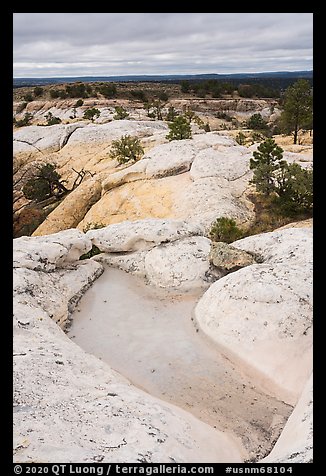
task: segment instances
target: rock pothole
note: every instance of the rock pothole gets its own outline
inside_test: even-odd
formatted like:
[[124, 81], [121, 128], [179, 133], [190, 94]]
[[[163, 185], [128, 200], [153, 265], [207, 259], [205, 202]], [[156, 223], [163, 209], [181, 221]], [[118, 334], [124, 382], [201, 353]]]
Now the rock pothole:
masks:
[[283, 402], [264, 393], [223, 355], [218, 350], [202, 333], [198, 333], [191, 320], [192, 312], [203, 291], [199, 289], [184, 292], [158, 289], [148, 285], [141, 279], [119, 270], [107, 267], [103, 274], [82, 298], [75, 311], [68, 336], [85, 350], [108, 364], [138, 387], [154, 396], [180, 407], [211, 426], [225, 432], [240, 442], [248, 459], [257, 460], [268, 454], [279, 436], [293, 408]]

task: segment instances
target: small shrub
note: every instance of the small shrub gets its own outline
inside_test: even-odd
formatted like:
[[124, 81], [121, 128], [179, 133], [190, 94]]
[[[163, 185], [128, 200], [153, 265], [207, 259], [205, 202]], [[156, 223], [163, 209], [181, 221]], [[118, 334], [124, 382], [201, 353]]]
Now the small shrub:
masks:
[[233, 118], [233, 117], [226, 113], [222, 111], [220, 111], [216, 113], [216, 117], [220, 119], [226, 120], [227, 122], [231, 122]]
[[267, 139], [259, 145], [257, 151], [253, 151], [253, 158], [250, 158], [250, 169], [254, 171], [251, 183], [256, 184], [256, 191], [268, 195], [276, 191], [275, 186], [275, 174], [284, 167], [286, 163], [283, 159], [283, 149], [277, 145], [273, 139]]
[[86, 119], [91, 120], [93, 122], [95, 117], [99, 117], [100, 115], [100, 111], [96, 108], [88, 108], [84, 113], [83, 118]]
[[33, 177], [30, 178], [25, 184], [22, 189], [23, 194], [27, 199], [32, 200], [39, 202], [44, 200], [54, 195], [58, 189], [62, 190], [66, 190], [61, 180], [61, 176], [55, 169], [55, 164], [47, 163], [37, 167]]
[[100, 222], [101, 223], [95, 222], [96, 223], [89, 222], [84, 226], [83, 231], [85, 233], [90, 230], [99, 229], [100, 229], [106, 226], [104, 224]]
[[261, 142], [265, 137], [260, 132], [256, 132], [256, 131], [251, 133], [251, 138], [250, 136], [252, 143], [253, 144], [257, 142]]
[[159, 93], [158, 96], [159, 99], [164, 102], [168, 101], [169, 97], [167, 93], [164, 91], [163, 91]]
[[182, 80], [180, 84], [181, 92], [184, 93], [189, 93], [190, 91], [190, 85], [189, 81], [183, 80]]
[[175, 140], [190, 139], [192, 138], [191, 127], [189, 122], [185, 116], [180, 115], [175, 118], [172, 122], [168, 124], [170, 131], [168, 135], [165, 137], [170, 141]]
[[88, 252], [80, 256], [79, 260], [89, 259], [94, 256], [102, 253], [102, 251], [95, 245], [93, 245], [91, 250]]
[[209, 124], [204, 122], [199, 116], [194, 113], [194, 114], [192, 118], [193, 122], [197, 124], [201, 130], [202, 129], [208, 132], [210, 131], [210, 127]]
[[131, 161], [135, 161], [141, 157], [145, 153], [140, 143], [140, 141], [137, 137], [133, 137], [128, 135], [124, 135], [118, 140], [112, 141], [112, 148], [110, 153], [110, 157], [117, 160], [119, 164], [123, 164]]
[[37, 97], [42, 96], [42, 95], [44, 91], [42, 87], [38, 86], [37, 85], [34, 89], [34, 96]]
[[276, 177], [275, 184], [275, 192], [279, 195], [274, 200], [282, 214], [288, 216], [295, 216], [299, 214], [312, 212], [313, 204], [313, 174], [312, 170], [306, 170], [296, 163], [290, 164], [286, 162]]
[[67, 92], [63, 89], [59, 89], [58, 92], [58, 97], [61, 99], [66, 99], [68, 96]]
[[131, 96], [134, 98], [143, 102], [145, 102], [147, 101], [147, 97], [144, 91], [142, 90], [132, 90], [134, 91], [130, 91]]
[[33, 97], [30, 93], [25, 95], [24, 96], [24, 101], [29, 102], [33, 101], [34, 98]]
[[59, 98], [59, 91], [56, 89], [51, 89], [50, 92], [50, 97], [53, 99]]
[[51, 188], [49, 182], [44, 178], [40, 177], [36, 178], [35, 177], [28, 180], [24, 185], [22, 191], [25, 197], [30, 200], [41, 201], [49, 197], [51, 193]]
[[172, 122], [177, 116], [178, 115], [174, 107], [175, 106], [170, 106], [168, 109], [167, 115], [166, 116], [166, 120]]
[[231, 243], [239, 239], [243, 236], [243, 232], [237, 227], [236, 222], [232, 219], [224, 217], [219, 218], [213, 223], [209, 232], [209, 236], [212, 241], [222, 241], [227, 243]]
[[272, 204], [279, 214], [285, 216], [294, 216], [302, 214], [311, 214], [313, 206], [313, 174], [312, 170], [306, 170], [296, 163], [290, 164], [283, 159], [283, 149], [278, 146], [273, 139], [267, 139], [260, 144], [257, 151], [253, 152], [254, 157], [250, 159], [250, 169], [254, 170], [252, 182], [256, 187], [256, 191], [272, 198]]
[[21, 104], [17, 106], [16, 111], [17, 114], [21, 113], [26, 107], [27, 106], [27, 102], [25, 102], [21, 103]]
[[59, 124], [61, 123], [61, 119], [57, 117], [53, 116], [54, 115], [50, 112], [48, 112], [45, 116], [45, 117], [47, 121], [47, 126], [56, 125], [54, 124]]
[[117, 120], [121, 120], [125, 119], [129, 117], [129, 114], [125, 108], [121, 106], [116, 106], [115, 109], [115, 113], [113, 117], [113, 119]]
[[72, 98], [84, 98], [88, 97], [88, 93], [89, 89], [84, 83], [74, 83], [72, 84], [66, 85], [65, 89], [66, 91], [66, 95]]
[[78, 99], [76, 102], [74, 107], [81, 107], [84, 103], [85, 102], [81, 99]]
[[33, 116], [32, 115], [32, 114], [27, 112], [26, 114], [25, 112], [24, 118], [15, 122], [17, 123], [15, 124], [17, 127], [21, 127], [30, 125], [30, 122]]
[[[94, 256], [102, 253], [102, 251], [95, 245], [93, 245], [91, 250], [88, 252], [82, 255], [79, 259], [80, 260], [88, 259]], [[90, 230], [99, 229], [104, 227], [105, 226], [103, 223], [99, 223], [97, 222], [93, 223], [89, 222], [83, 229], [84, 234], [85, 233]]]
[[240, 132], [236, 135], [235, 139], [236, 141], [239, 145], [245, 145], [246, 141], [246, 137], [244, 133]]
[[255, 113], [257, 114], [253, 114], [248, 120], [246, 124], [246, 125], [249, 129], [258, 130], [263, 130], [268, 128], [266, 121], [263, 118], [260, 113]]
[[115, 84], [111, 83], [102, 83], [104, 84], [100, 84], [97, 88], [99, 93], [103, 95], [105, 98], [109, 99], [115, 97], [117, 93], [117, 88]]

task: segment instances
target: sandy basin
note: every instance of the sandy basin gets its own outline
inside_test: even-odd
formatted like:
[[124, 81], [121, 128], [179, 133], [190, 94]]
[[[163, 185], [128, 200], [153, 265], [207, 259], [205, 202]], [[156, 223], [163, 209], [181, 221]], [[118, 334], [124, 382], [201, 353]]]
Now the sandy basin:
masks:
[[154, 288], [146, 284], [142, 279], [113, 268], [106, 267], [105, 272], [84, 295], [74, 313], [71, 327], [68, 332], [70, 338], [88, 352], [100, 358], [132, 382], [136, 386], [159, 398], [179, 406], [188, 411], [201, 420], [239, 439], [249, 458], [257, 459], [269, 453], [292, 411], [292, 407], [264, 393], [240, 371], [233, 366], [204, 335], [197, 331], [192, 321], [192, 311], [204, 290], [198, 290], [185, 293]]

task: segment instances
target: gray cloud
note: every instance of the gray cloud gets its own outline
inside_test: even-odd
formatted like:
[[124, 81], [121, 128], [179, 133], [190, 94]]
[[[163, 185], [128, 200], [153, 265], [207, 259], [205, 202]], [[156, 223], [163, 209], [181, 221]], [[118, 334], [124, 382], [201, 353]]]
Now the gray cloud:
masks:
[[248, 72], [312, 69], [312, 13], [14, 13], [14, 77], [22, 77], [104, 75], [139, 74], [207, 73]]

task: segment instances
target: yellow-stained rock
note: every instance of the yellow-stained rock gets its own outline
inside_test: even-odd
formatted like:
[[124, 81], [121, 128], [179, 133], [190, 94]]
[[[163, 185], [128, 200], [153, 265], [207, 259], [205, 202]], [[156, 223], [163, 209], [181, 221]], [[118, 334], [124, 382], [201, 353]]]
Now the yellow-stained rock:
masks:
[[63, 202], [50, 213], [42, 224], [37, 228], [33, 234], [33, 236], [40, 236], [55, 233], [62, 230], [76, 227], [81, 220], [82, 220], [89, 209], [100, 199], [101, 193], [101, 182], [93, 178], [81, 183], [78, 187], [65, 198]]
[[88, 212], [77, 228], [83, 229], [90, 224], [100, 223], [107, 225], [120, 222], [124, 220], [134, 221], [146, 218], [177, 218], [173, 212], [174, 202], [174, 190], [184, 182], [190, 181], [189, 177], [179, 176], [171, 176], [163, 179], [140, 181], [125, 184], [106, 193], [102, 197]]

